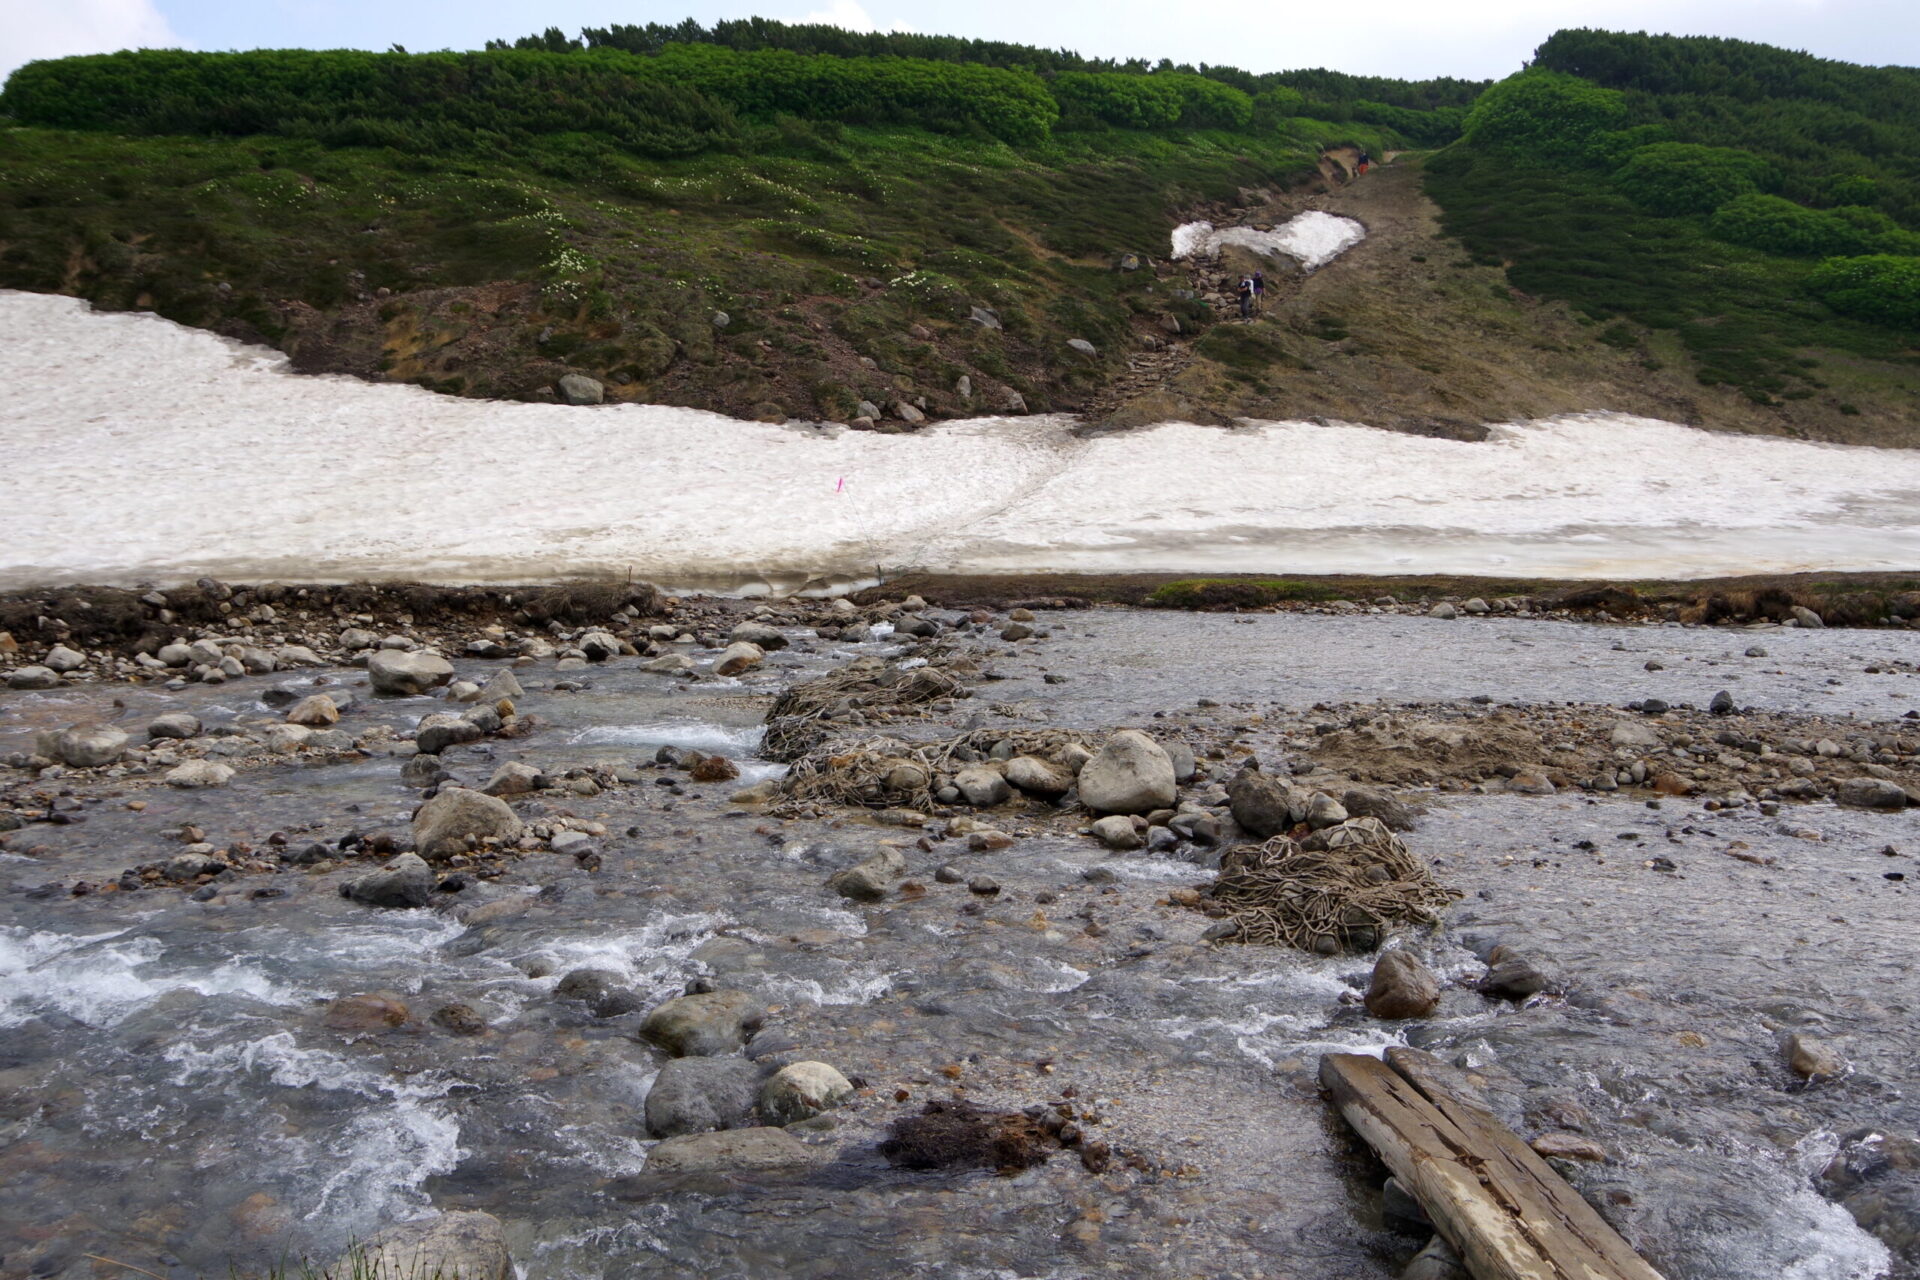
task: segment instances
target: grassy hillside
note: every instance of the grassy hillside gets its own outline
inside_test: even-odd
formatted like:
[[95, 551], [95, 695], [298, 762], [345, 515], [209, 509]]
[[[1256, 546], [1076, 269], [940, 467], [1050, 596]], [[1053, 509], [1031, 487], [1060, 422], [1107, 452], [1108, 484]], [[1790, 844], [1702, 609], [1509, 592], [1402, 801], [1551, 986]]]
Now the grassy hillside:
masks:
[[[745, 415], [850, 419], [863, 401], [944, 416], [1136, 401], [1132, 415], [1318, 414], [1452, 432], [1493, 417], [1600, 407], [1827, 438], [1920, 442], [1920, 72], [1852, 67], [1741, 43], [1562, 31], [1523, 73], [1497, 85], [1094, 60], [1010, 44], [751, 21], [543, 33], [473, 53], [143, 52], [28, 64], [0, 92], [0, 286], [68, 293], [282, 346], [300, 367], [417, 383], [454, 394], [545, 399], [569, 371], [600, 378], [615, 398], [698, 405]], [[1267, 322], [1245, 332], [1218, 326], [1207, 280], [1151, 262], [1186, 216], [1277, 221], [1313, 192], [1375, 227], [1364, 250], [1315, 277], [1287, 282]], [[1353, 183], [1322, 151], [1415, 149], [1439, 222], [1415, 182]], [[1128, 359], [1177, 330], [1179, 356], [1142, 373]]]

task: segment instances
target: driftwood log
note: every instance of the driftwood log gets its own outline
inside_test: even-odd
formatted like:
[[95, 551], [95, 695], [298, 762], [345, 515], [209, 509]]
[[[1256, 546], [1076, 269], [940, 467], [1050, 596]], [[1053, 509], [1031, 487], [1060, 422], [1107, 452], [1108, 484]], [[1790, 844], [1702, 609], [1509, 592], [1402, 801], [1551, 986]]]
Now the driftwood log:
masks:
[[1364, 1055], [1332, 1054], [1321, 1059], [1320, 1081], [1346, 1119], [1417, 1200], [1477, 1280], [1661, 1280], [1660, 1276], [1542, 1158], [1492, 1114], [1447, 1085], [1444, 1066], [1417, 1050], [1389, 1049], [1385, 1061]]

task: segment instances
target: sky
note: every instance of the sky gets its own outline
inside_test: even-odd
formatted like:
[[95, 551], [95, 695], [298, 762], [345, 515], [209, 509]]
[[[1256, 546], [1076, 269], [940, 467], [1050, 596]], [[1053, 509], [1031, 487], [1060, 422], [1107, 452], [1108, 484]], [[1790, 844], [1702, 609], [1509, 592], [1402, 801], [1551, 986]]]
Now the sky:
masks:
[[401, 5], [388, 0], [0, 0], [0, 75], [31, 59], [133, 47], [177, 46], [207, 50], [263, 47], [463, 49], [557, 25], [571, 34], [583, 26], [756, 16], [865, 29], [906, 29], [1072, 49], [1085, 55], [1231, 64], [1254, 72], [1322, 66], [1349, 72], [1404, 77], [1498, 78], [1519, 69], [1536, 45], [1557, 28], [1580, 26], [1742, 38], [1860, 63], [1920, 65], [1920, 0], [1416, 0], [1346, 0], [1306, 5], [1282, 0], [1212, 0], [1202, 11], [1161, 0], [753, 0], [413, 0]]

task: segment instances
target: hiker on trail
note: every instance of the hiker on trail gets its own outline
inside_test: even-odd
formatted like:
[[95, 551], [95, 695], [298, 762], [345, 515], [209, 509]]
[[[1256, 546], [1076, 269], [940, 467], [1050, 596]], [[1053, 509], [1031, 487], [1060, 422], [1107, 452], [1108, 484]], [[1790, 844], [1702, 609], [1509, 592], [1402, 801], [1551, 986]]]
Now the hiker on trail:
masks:
[[1251, 277], [1253, 308], [1255, 315], [1263, 314], [1264, 292], [1264, 275], [1262, 271], [1256, 270]]
[[1367, 172], [1371, 162], [1369, 154], [1364, 150], [1359, 151], [1357, 163], [1357, 173], [1362, 176]]
[[1251, 319], [1251, 310], [1254, 294], [1254, 286], [1250, 277], [1243, 275], [1240, 280], [1237, 288], [1241, 319], [1246, 320]]

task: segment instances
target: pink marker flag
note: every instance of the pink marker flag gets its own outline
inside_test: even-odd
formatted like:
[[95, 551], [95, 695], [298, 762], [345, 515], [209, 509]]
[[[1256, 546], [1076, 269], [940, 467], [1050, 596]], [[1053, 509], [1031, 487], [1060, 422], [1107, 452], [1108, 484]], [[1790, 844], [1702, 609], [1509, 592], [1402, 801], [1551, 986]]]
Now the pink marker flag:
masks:
[[844, 477], [842, 477], [837, 481], [836, 492], [840, 492], [844, 491]]

